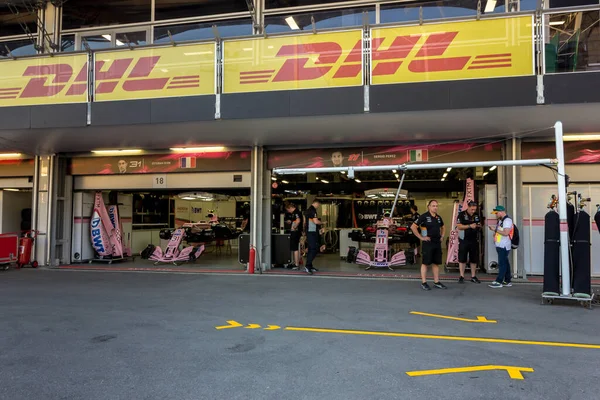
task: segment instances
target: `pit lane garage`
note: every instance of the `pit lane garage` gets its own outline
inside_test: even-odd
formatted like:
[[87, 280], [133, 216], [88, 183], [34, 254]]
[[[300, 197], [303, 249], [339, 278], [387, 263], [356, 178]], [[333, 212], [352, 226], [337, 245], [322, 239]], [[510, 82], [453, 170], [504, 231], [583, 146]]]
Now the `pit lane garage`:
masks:
[[[393, 273], [389, 270], [417, 271], [421, 266], [420, 243], [409, 228], [418, 216], [427, 211], [427, 203], [434, 198], [439, 204], [438, 212], [446, 224], [445, 240], [442, 244], [445, 271], [458, 270], [458, 264], [453, 262], [447, 263], [449, 238], [453, 216], [464, 200], [467, 179], [472, 178], [473, 198], [480, 203], [479, 212], [485, 221], [485, 199], [492, 197], [488, 193], [496, 191], [497, 168], [441, 169], [407, 170], [398, 199], [396, 195], [401, 178], [401, 171], [387, 171], [355, 172], [353, 177], [349, 177], [346, 171], [336, 172], [273, 176], [273, 233], [282, 234], [289, 233], [290, 225], [285, 206], [291, 202], [303, 213], [315, 199], [321, 200], [318, 214], [322, 221], [324, 229], [321, 237], [322, 251], [315, 261], [315, 266], [322, 271], [354, 273], [375, 268], [356, 262], [357, 253], [362, 249], [374, 260], [378, 226], [384, 216], [390, 216], [387, 229], [390, 258], [400, 252], [404, 252], [404, 262], [390, 268], [377, 268], [378, 272]], [[416, 152], [401, 146], [389, 148], [343, 149], [310, 150], [310, 155], [303, 151], [273, 154], [270, 167], [294, 168], [299, 167], [331, 167], [355, 165], [376, 165], [378, 158], [384, 164], [394, 164], [415, 157], [425, 162], [429, 158], [438, 158], [434, 161], [454, 161], [500, 157], [498, 149], [493, 146], [464, 145], [454, 148], [454, 154], [442, 146], [427, 146], [428, 150]], [[486, 245], [482, 240], [478, 266], [487, 265], [484, 257]], [[300, 252], [306, 257], [306, 243], [301, 239]], [[276, 263], [275, 267], [287, 267]]]

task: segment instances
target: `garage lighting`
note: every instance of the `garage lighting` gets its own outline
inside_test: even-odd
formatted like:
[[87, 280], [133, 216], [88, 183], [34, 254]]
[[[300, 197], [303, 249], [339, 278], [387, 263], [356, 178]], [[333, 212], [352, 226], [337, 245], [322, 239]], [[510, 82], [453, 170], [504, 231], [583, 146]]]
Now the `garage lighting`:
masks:
[[194, 200], [197, 198], [191, 197], [183, 197], [180, 199], [185, 200]]
[[328, 184], [330, 182], [326, 180], [321, 180], [322, 183], [324, 183]]
[[207, 147], [199, 147], [177, 148], [170, 148], [171, 151], [176, 152], [191, 152], [189, 153], [198, 152], [217, 152], [222, 151], [226, 148], [223, 146], [209, 146]]
[[490, 167], [489, 171], [492, 171], [496, 169], [497, 167], [498, 166], [493, 166], [491, 167]]
[[282, 183], [285, 184], [289, 184], [289, 182], [285, 180], [282, 180]]
[[270, 178], [274, 181], [277, 181], [277, 178], [275, 177]]
[[445, 178], [449, 175], [448, 174], [447, 172], [443, 174], [443, 178]]
[[399, 174], [396, 173], [395, 176], [397, 178], [399, 178]]
[[361, 183], [361, 180], [357, 179], [355, 179], [355, 182], [360, 183]]
[[448, 167], [446, 170], [446, 172], [450, 172], [452, 169], [452, 167]]
[[1, 190], [7, 191], [18, 192], [19, 190], [20, 189], [9, 188], [5, 188]]
[[341, 174], [345, 175], [346, 173], [346, 171], [341, 171], [340, 170]]
[[563, 139], [565, 141], [596, 141], [600, 140], [600, 134], [573, 134], [571, 135], [565, 135]]
[[296, 22], [292, 16], [289, 17], [285, 19], [286, 22], [292, 30], [298, 30], [300, 29]]
[[488, 175], [489, 172], [484, 172], [482, 176], [485, 177], [487, 175]]
[[11, 158], [20, 157], [21, 155], [21, 153], [1, 153], [0, 156], [0, 158]]
[[445, 178], [441, 178], [442, 183], [444, 180], [445, 182]]
[[103, 155], [112, 154], [133, 154], [140, 153], [143, 151], [140, 149], [126, 149], [124, 150], [92, 150], [91, 152], [95, 154], [105, 154]]
[[563, 25], [566, 22], [564, 21], [552, 21], [548, 24], [551, 26]]
[[391, 171], [395, 174], [397, 173], [397, 170], [395, 169]]

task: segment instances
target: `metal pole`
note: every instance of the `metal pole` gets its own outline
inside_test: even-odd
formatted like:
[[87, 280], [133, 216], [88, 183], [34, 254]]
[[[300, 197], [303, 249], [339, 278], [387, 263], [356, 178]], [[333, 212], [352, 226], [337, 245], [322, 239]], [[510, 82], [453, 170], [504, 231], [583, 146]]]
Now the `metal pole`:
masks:
[[53, 228], [52, 224], [53, 218], [53, 214], [54, 210], [53, 203], [55, 198], [54, 193], [54, 180], [55, 158], [54, 154], [48, 157], [48, 181], [47, 204], [47, 215], [46, 238], [46, 266], [52, 266], [52, 242], [55, 236], [52, 234]]
[[456, 168], [490, 167], [495, 166], [499, 167], [504, 166], [514, 166], [557, 165], [558, 161], [555, 159], [533, 159], [529, 160], [507, 160], [487, 161], [475, 162], [453, 163], [421, 164], [399, 164], [391, 165], [369, 166], [339, 167], [305, 168], [275, 168], [272, 173], [282, 175], [293, 174], [316, 173], [332, 173], [352, 170], [353, 172], [380, 171], [403, 170], [445, 169], [449, 167]]
[[[37, 237], [37, 233], [38, 223], [38, 214], [39, 192], [39, 184], [40, 162], [40, 157], [36, 155], [34, 159], [34, 166], [33, 187], [32, 210], [32, 224], [31, 229]], [[37, 256], [37, 244], [38, 240], [33, 240], [33, 254], [36, 260]]]
[[260, 249], [257, 248], [259, 231], [259, 208], [261, 205], [261, 198], [260, 194], [262, 190], [259, 179], [259, 168], [261, 167], [260, 160], [260, 149], [258, 146], [254, 146], [252, 150], [252, 159], [251, 182], [251, 214], [250, 219], [251, 223], [250, 236], [250, 248], [255, 248], [256, 254], [260, 254]]
[[[516, 174], [516, 170], [517, 166], [513, 165], [512, 168], [512, 214], [513, 223], [516, 224], [517, 222], [517, 195]], [[512, 264], [513, 268], [512, 274], [515, 279], [518, 275], [518, 268], [517, 249], [513, 249], [512, 254], [513, 261]], [[516, 160], [517, 156], [516, 151], [516, 138], [512, 137], [512, 159]]]
[[563, 127], [562, 122], [558, 121], [555, 125], [556, 156], [558, 161], [557, 170], [558, 168], [558, 185], [560, 229], [561, 270], [562, 280], [562, 296], [570, 296], [570, 275], [569, 252], [569, 243], [567, 217], [567, 203], [566, 196], [567, 192], [566, 187], [564, 155], [563, 138]]
[[403, 173], [400, 182], [395, 198], [395, 200], [392, 207], [390, 215], [390, 218], [393, 218], [393, 214], [395, 209], [395, 206], [398, 200], [399, 195], [401, 191], [401, 186], [402, 188], [403, 183], [406, 173]]

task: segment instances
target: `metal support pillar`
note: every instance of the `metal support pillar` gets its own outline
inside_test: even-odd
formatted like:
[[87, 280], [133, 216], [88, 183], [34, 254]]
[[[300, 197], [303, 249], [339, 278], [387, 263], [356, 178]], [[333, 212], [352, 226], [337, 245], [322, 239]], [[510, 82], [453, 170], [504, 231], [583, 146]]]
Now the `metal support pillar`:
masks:
[[272, 262], [271, 258], [272, 250], [272, 228], [273, 224], [272, 201], [272, 182], [270, 178], [271, 174], [271, 171], [267, 170], [266, 165], [267, 158], [264, 152], [263, 177], [262, 206], [263, 225], [262, 228], [262, 258], [261, 256], [262, 264], [262, 271], [271, 269]]
[[38, 232], [38, 236], [35, 242], [35, 259], [42, 265], [48, 266], [52, 265], [51, 251], [51, 247], [53, 227], [53, 209], [52, 205], [54, 201], [54, 179], [55, 171], [54, 166], [55, 160], [55, 156], [41, 156], [37, 157], [36, 166], [36, 177], [34, 177], [34, 203], [32, 209], [35, 209], [32, 224]]
[[[506, 194], [506, 205], [510, 216], [518, 227], [522, 227], [522, 222], [523, 214], [521, 210], [523, 206], [522, 197], [522, 167], [514, 165], [511, 167], [506, 168], [505, 180], [507, 184], [505, 192]], [[526, 270], [524, 262], [524, 252], [517, 249], [511, 251], [511, 265], [513, 277], [518, 278], [526, 278]], [[513, 161], [521, 160], [521, 139], [515, 138], [507, 142], [508, 153]]]
[[262, 197], [264, 182], [264, 151], [262, 147], [258, 146], [253, 146], [251, 154], [251, 212], [250, 219], [251, 223], [250, 230], [250, 248], [255, 248], [256, 252], [255, 269], [262, 268], [263, 261], [263, 237], [262, 233], [263, 229], [263, 220], [262, 216], [263, 212]]
[[562, 296], [569, 296], [571, 292], [569, 254], [569, 243], [567, 217], [566, 190], [564, 147], [563, 146], [563, 129], [562, 122], [558, 121], [555, 125], [556, 156], [558, 161], [557, 170], [558, 168], [558, 175], [557, 179], [558, 183], [559, 208], [560, 228], [561, 273], [562, 279]]

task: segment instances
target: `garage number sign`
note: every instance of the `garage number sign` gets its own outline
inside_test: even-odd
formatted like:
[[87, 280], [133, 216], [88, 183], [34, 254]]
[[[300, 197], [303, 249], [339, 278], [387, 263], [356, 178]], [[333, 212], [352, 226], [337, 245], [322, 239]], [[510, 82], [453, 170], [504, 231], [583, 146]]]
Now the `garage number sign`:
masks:
[[167, 188], [167, 174], [155, 174], [157, 175], [153, 175], [153, 188]]

